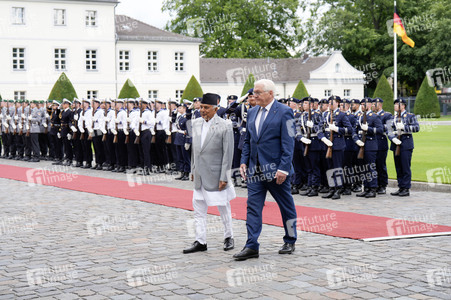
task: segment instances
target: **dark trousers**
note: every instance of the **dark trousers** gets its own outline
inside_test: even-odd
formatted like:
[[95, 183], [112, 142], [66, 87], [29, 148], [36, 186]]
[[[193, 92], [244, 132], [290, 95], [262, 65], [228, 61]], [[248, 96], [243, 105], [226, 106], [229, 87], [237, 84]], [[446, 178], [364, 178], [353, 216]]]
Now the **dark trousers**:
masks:
[[376, 168], [378, 176], [378, 186], [382, 187], [386, 187], [388, 184], [388, 174], [386, 164], [387, 152], [389, 151], [385, 150], [380, 150], [382, 151], [377, 151], [376, 164]]
[[23, 135], [19, 135], [18, 132], [15, 136], [15, 140], [16, 146], [17, 154], [19, 157], [23, 157], [24, 153], [24, 148]]
[[24, 145], [24, 153], [25, 157], [30, 158], [31, 158], [32, 147], [31, 144], [31, 135], [27, 136], [25, 132], [22, 136]]
[[53, 157], [59, 160], [62, 160], [63, 156], [62, 147], [62, 143], [61, 139], [58, 138], [57, 135], [49, 134], [49, 144], [52, 146], [48, 149], [50, 149], [50, 157]]
[[5, 156], [9, 156], [10, 150], [10, 144], [8, 138], [8, 134], [7, 134], [4, 132], [2, 132], [2, 137], [3, 151], [3, 155]]
[[126, 136], [125, 135], [123, 131], [118, 131], [117, 138], [117, 143], [115, 144], [116, 158], [116, 165], [120, 167], [126, 167], [127, 165], [127, 147], [125, 143]]
[[68, 140], [67, 135], [66, 136], [62, 136], [61, 141], [62, 139], [63, 148], [64, 146], [65, 159], [69, 161], [70, 162], [72, 162], [73, 158], [73, 150], [71, 140]]
[[[177, 155], [177, 151], [176, 149], [177, 147], [174, 143], [176, 137], [176, 133], [172, 133], [171, 136], [171, 143], [169, 144], [167, 144], [167, 151], [168, 159], [168, 163], [172, 164], [176, 164], [173, 166], [176, 166]], [[172, 166], [171, 167], [172, 169]]]
[[81, 141], [78, 136], [76, 139], [72, 140], [73, 148], [73, 153], [78, 164], [79, 163], [83, 163], [83, 152], [82, 141]]
[[92, 164], [93, 157], [92, 148], [92, 140], [89, 139], [89, 135], [88, 132], [85, 132], [83, 139], [84, 140], [81, 140], [83, 156], [83, 161], [85, 161], [88, 165]]
[[114, 136], [112, 133], [108, 133], [107, 136], [106, 141], [103, 142], [104, 149], [105, 155], [105, 162], [109, 165], [115, 165], [116, 163], [116, 155], [113, 140], [114, 142]]
[[132, 129], [129, 133], [129, 143], [126, 144], [127, 149], [128, 161], [128, 166], [132, 167], [133, 168], [137, 167], [139, 163], [139, 145], [134, 143], [136, 138], [136, 136]]
[[[44, 133], [39, 133], [39, 135], [38, 140], [41, 153], [41, 156], [46, 157], [48, 153], [49, 145], [49, 143], [48, 134]], [[53, 157], [52, 155], [51, 157]]]
[[326, 187], [328, 186], [328, 182], [327, 178], [326, 173], [328, 169], [328, 160], [324, 157], [326, 157], [326, 150], [321, 150], [320, 153], [320, 162], [321, 180], [321, 185]]
[[364, 166], [364, 187], [369, 188], [377, 188], [378, 186], [378, 180], [376, 168], [376, 163], [377, 151], [365, 151], [364, 156], [365, 165]]
[[141, 146], [140, 148], [142, 153], [143, 163], [143, 167], [150, 170], [152, 168], [151, 153], [151, 145], [152, 135], [150, 131], [146, 130], [141, 132], [141, 138], [140, 143], [141, 141]]
[[240, 173], [239, 171], [241, 156], [242, 151], [238, 147], [240, 139], [240, 134], [238, 130], [236, 129], [234, 129], [234, 149], [232, 165], [232, 175], [231, 173], [232, 178], [235, 178], [240, 177]]
[[410, 189], [411, 187], [411, 161], [413, 150], [401, 150], [401, 152], [399, 156], [394, 155], [394, 159], [397, 176], [398, 187], [401, 189]]
[[191, 173], [191, 148], [188, 150], [186, 150], [183, 146], [182, 151], [184, 165], [183, 166], [183, 172]]
[[[258, 238], [262, 229], [262, 212], [268, 190], [277, 203], [281, 212], [285, 233], [283, 238], [284, 242], [292, 244], [296, 242], [297, 238], [296, 227], [296, 219], [297, 217], [296, 210], [291, 193], [291, 176], [287, 176], [286, 180], [280, 185], [276, 184], [275, 180], [269, 181], [262, 181], [256, 178], [260, 178], [259, 174], [256, 174], [254, 178], [249, 178], [248, 182], [247, 219], [246, 224], [248, 237], [245, 247], [247, 247], [255, 250], [259, 250]], [[288, 227], [292, 224], [291, 228]]]
[[[96, 165], [98, 165], [102, 166], [102, 165], [105, 161], [105, 156], [104, 149], [102, 141], [103, 135], [101, 134], [96, 134], [92, 139], [94, 148]], [[96, 129], [95, 132], [97, 132]]]
[[166, 142], [166, 135], [164, 130], [157, 130], [156, 135], [156, 141], [155, 145], [156, 149], [156, 165], [160, 168], [164, 168], [168, 163], [167, 145]]
[[306, 182], [305, 178], [305, 174], [308, 174], [310, 171], [304, 161], [303, 152], [302, 148], [300, 146], [294, 148], [292, 163], [294, 168], [295, 175], [292, 178], [292, 183], [295, 185], [300, 185]]
[[40, 151], [39, 138], [40, 133], [30, 133], [31, 139], [31, 145], [32, 153], [33, 157], [39, 159], [40, 155]]
[[321, 171], [320, 167], [321, 163], [321, 152], [319, 151], [309, 151], [308, 155], [305, 158], [306, 163], [308, 172], [308, 185], [309, 187], [313, 187], [313, 186], [317, 187], [321, 185]]
[[[330, 170], [334, 169], [341, 169], [341, 173], [343, 166], [344, 150], [334, 150], [331, 159], [327, 159], [329, 175], [334, 173], [335, 172]], [[336, 180], [338, 181], [334, 181], [333, 180], [334, 184], [330, 184], [333, 182], [329, 181], [329, 187], [332, 187], [341, 188], [343, 184], [343, 180]]]
[[9, 147], [9, 152], [10, 156], [16, 156], [16, 149], [17, 151], [15, 140], [15, 135], [11, 132], [9, 132], [8, 135], [8, 144], [10, 148]]

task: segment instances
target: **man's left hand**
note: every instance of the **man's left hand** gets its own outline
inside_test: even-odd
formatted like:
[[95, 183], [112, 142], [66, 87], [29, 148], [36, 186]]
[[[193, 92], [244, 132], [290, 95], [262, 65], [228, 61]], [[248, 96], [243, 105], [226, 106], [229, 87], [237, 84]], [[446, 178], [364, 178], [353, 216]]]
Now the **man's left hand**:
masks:
[[226, 181], [220, 181], [219, 184], [219, 191], [221, 191], [226, 187], [227, 183]]
[[279, 171], [277, 171], [275, 176], [274, 178], [276, 179], [276, 183], [280, 185], [281, 184], [286, 180], [287, 175]]

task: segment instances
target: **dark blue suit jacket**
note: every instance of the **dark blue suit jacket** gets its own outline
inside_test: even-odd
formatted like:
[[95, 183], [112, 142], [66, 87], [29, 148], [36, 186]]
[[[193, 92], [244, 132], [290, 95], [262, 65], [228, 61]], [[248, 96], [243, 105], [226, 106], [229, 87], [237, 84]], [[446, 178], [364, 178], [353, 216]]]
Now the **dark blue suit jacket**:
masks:
[[294, 118], [292, 109], [276, 101], [274, 101], [269, 112], [268, 112], [263, 124], [262, 131], [257, 136], [255, 123], [258, 112], [262, 107], [256, 106], [248, 111], [247, 120], [247, 126], [246, 134], [242, 151], [241, 164], [246, 164], [248, 167], [248, 175], [252, 177], [257, 169], [257, 164], [266, 178], [273, 178], [277, 170], [287, 171], [290, 175], [293, 173], [292, 162], [294, 143]]

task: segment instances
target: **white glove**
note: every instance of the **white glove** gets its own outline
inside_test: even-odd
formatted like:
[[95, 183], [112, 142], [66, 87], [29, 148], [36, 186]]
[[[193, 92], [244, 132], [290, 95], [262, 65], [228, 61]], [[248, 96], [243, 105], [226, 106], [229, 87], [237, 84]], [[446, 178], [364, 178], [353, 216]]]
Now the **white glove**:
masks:
[[143, 118], [139, 118], [139, 123], [144, 123], [144, 119]]
[[397, 145], [400, 145], [402, 142], [397, 138], [393, 138], [392, 141], [394, 143]]
[[166, 129], [165, 131], [166, 135], [169, 135], [167, 136], [171, 135], [171, 133], [169, 129]]
[[47, 128], [48, 127], [47, 123], [44, 123], [42, 124], [44, 128]]
[[4, 126], [5, 128], [9, 128], [9, 127], [8, 123], [5, 123]]
[[127, 129], [124, 129], [124, 133], [125, 135], [129, 135], [129, 133]]
[[83, 128], [79, 128], [81, 133], [85, 133], [85, 130]]
[[365, 144], [363, 141], [359, 140], [358, 139], [355, 143], [360, 147], [363, 147]]
[[28, 120], [32, 120], [32, 115], [29, 115], [28, 118]]
[[127, 117], [126, 119], [127, 123], [130, 123], [131, 122], [131, 118]]
[[45, 116], [45, 118], [49, 118], [50, 117], [48, 113], [46, 113]]
[[115, 129], [111, 129], [111, 133], [113, 133], [113, 135], [117, 135], [117, 131]]
[[397, 123], [396, 124], [396, 129], [399, 130], [405, 130], [405, 127], [403, 123], [401, 122]]
[[4, 115], [0, 114], [0, 120], [4, 117], [2, 116]]
[[115, 123], [119, 124], [120, 122], [120, 120], [116, 118], [117, 119], [111, 119], [114, 120]]
[[11, 125], [13, 130], [17, 130], [15, 129], [17, 128], [15, 124], [14, 123]]
[[101, 129], [102, 134], [105, 134], [103, 135], [107, 134], [107, 131], [105, 129]]
[[366, 123], [362, 124], [361, 125], [361, 129], [364, 131], [368, 131], [368, 124]]
[[74, 120], [78, 121], [79, 116], [77, 115], [79, 114], [75, 114], [74, 116]]
[[19, 123], [18, 127], [21, 131], [22, 129], [23, 128], [21, 123]]
[[154, 135], [155, 135], [155, 133], [154, 129], [150, 129], [151, 134]]
[[18, 120], [18, 116], [16, 114], [14, 117], [14, 120]]
[[311, 144], [311, 140], [307, 138], [303, 137], [302, 136], [301, 141], [302, 143], [310, 145], [308, 144]]
[[325, 146], [332, 147], [333, 145], [333, 144], [330, 140], [325, 137], [324, 137], [320, 140], [325, 144], [327, 145]]
[[90, 135], [91, 134], [93, 133], [93, 129], [91, 128], [87, 128], [87, 129]]
[[187, 152], [190, 148], [191, 144], [187, 143], [185, 143], [184, 146], [185, 150], [187, 150]]
[[138, 129], [135, 129], [134, 132], [137, 137], [141, 136], [140, 135], [140, 133]]
[[339, 128], [340, 127], [338, 127], [334, 124], [330, 124], [329, 127], [330, 131], [338, 132]]
[[246, 94], [238, 99], [236, 102], [239, 104], [245, 100], [249, 95], [249, 93]]
[[67, 139], [70, 140], [71, 140], [72, 137], [71, 134], [68, 133], [67, 135]]
[[57, 133], [57, 138], [61, 139], [59, 138], [61, 138], [61, 134], [59, 133]]
[[11, 120], [11, 116], [8, 115], [7, 118], [8, 121]]
[[77, 132], [77, 130], [75, 126], [71, 126], [70, 128], [73, 132]]
[[27, 132], [30, 128], [28, 124], [27, 123], [26, 127]]
[[187, 108], [190, 109], [192, 110], [194, 107], [194, 102]]
[[312, 128], [313, 128], [314, 124], [313, 121], [309, 120], [311, 121], [307, 121], [306, 123], [307, 127]]

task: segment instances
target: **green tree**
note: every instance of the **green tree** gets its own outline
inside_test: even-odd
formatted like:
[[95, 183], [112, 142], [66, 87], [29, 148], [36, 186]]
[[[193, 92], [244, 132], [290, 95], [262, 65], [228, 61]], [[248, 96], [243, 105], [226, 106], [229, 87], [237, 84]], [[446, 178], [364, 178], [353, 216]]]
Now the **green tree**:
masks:
[[296, 13], [299, 7], [299, 0], [256, 0], [252, 1], [246, 0], [165, 0], [162, 10], [176, 16], [167, 24], [166, 29], [177, 33], [190, 35], [204, 40], [200, 47], [200, 51], [205, 57], [228, 58], [264, 58], [269, 57], [278, 58], [291, 56], [290, 51], [294, 51], [299, 39], [299, 29], [300, 20]]
[[129, 98], [136, 98], [140, 97], [140, 95], [135, 86], [130, 79], [127, 79], [122, 88], [118, 97], [118, 98], [122, 99]]
[[394, 113], [394, 109], [393, 100], [394, 97], [392, 89], [385, 75], [382, 75], [380, 78], [375, 91], [374, 90], [373, 98], [380, 98], [384, 101], [383, 104], [383, 109], [388, 112]]
[[415, 115], [420, 115], [425, 118], [440, 118], [440, 106], [439, 101], [437, 95], [435, 91], [435, 87], [430, 87], [427, 77], [425, 77], [422, 83], [416, 98], [415, 102], [414, 111]]
[[187, 99], [193, 101], [194, 98], [197, 97], [201, 97], [203, 96], [203, 92], [201, 86], [193, 74], [187, 85], [183, 93], [182, 98], [183, 99]]
[[241, 96], [244, 96], [248, 91], [250, 89], [254, 87], [255, 78], [253, 74], [251, 73], [250, 73], [243, 87], [241, 94]]
[[302, 80], [301, 79], [296, 87], [294, 92], [292, 96], [293, 97], [298, 99], [302, 99], [309, 96], [309, 94]]
[[56, 100], [61, 101], [65, 98], [71, 101], [75, 98], [78, 98], [75, 90], [71, 82], [65, 73], [63, 72], [58, 79], [54, 85], [52, 89], [48, 98], [50, 100]]

